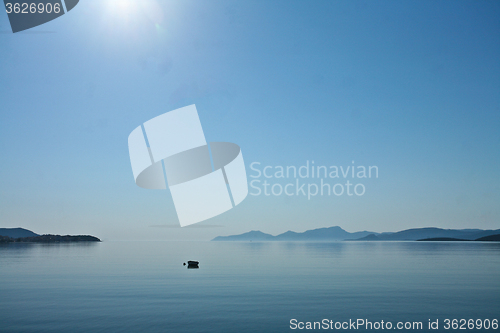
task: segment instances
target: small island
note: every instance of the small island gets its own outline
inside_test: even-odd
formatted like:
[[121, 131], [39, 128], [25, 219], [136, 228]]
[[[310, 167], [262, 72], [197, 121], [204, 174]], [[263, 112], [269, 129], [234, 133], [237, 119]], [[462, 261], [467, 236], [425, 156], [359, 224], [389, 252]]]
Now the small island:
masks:
[[0, 228], [0, 243], [63, 243], [86, 242], [102, 242], [99, 238], [93, 236], [87, 235], [77, 235], [73, 236], [69, 235], [54, 235], [48, 234], [40, 235], [33, 232], [29, 230], [21, 228]]

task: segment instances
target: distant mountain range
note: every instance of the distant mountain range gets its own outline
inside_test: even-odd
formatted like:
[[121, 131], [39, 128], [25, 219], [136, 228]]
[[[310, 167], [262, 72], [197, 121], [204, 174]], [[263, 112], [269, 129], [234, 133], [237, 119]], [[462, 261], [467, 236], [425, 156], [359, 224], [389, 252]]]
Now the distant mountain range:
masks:
[[83, 235], [72, 236], [68, 235], [63, 236], [59, 235], [39, 235], [29, 230], [21, 228], [0, 228], [0, 243], [16, 243], [20, 242], [41, 243], [57, 243], [80, 242], [100, 242], [99, 238], [93, 236]]
[[[218, 236], [211, 241], [341, 241], [345, 240], [356, 241], [412, 241], [438, 238], [443, 239], [470, 240], [476, 240], [483, 238], [500, 234], [500, 229], [494, 230], [468, 229], [454, 230], [456, 229], [424, 228], [409, 229], [397, 232], [388, 232], [380, 233], [365, 231], [350, 233], [338, 226], [310, 230], [300, 233], [289, 231], [275, 236], [258, 231], [252, 231], [238, 235], [224, 236]], [[493, 240], [497, 238], [489, 237]], [[486, 241], [491, 239], [485, 238]]]
[[224, 236], [219, 236], [213, 239], [213, 241], [292, 241], [319, 241], [342, 240], [352, 240], [362, 238], [374, 233], [367, 231], [363, 231], [352, 233], [347, 232], [337, 225], [333, 227], [310, 230], [300, 233], [289, 231], [275, 236], [258, 231], [251, 231], [240, 235]]

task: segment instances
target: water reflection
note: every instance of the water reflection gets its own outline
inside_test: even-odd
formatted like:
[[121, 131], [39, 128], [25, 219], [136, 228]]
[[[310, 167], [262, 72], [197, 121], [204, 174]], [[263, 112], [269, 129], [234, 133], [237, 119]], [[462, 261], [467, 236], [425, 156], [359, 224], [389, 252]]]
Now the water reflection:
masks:
[[[0, 247], [0, 276], [1, 286], [0, 317], [1, 327], [11, 327], [16, 331], [26, 331], [27, 324], [41, 331], [66, 332], [70, 327], [79, 332], [96, 331], [158, 331], [158, 327], [168, 327], [175, 331], [206, 331], [206, 327], [215, 327], [214, 331], [275, 332], [285, 331], [292, 315], [312, 320], [327, 318], [346, 320], [353, 317], [427, 321], [427, 318], [462, 317], [492, 318], [497, 315], [499, 306], [500, 244], [481, 243], [357, 242], [138, 242], [106, 242], [94, 244], [13, 244]], [[198, 259], [203, 269], [187, 271], [182, 265], [186, 259]], [[263, 330], [262, 321], [269, 325], [269, 330]]]
[[414, 255], [437, 256], [447, 255], [451, 253], [455, 254], [464, 253], [475, 253], [479, 254], [483, 252], [500, 252], [500, 243], [492, 242], [461, 242], [457, 241], [449, 242], [445, 241], [441, 242], [440, 241], [424, 242], [406, 241], [408, 242], [395, 242], [394, 246], [400, 251], [408, 255]]
[[374, 254], [378, 252], [385, 252], [389, 250], [394, 252], [403, 252], [410, 255], [445, 255], [450, 253], [463, 252], [500, 252], [500, 243], [496, 242], [437, 242], [395, 241], [347, 241], [325, 242], [282, 242], [278, 241], [272, 242], [265, 242], [230, 242], [234, 245], [252, 253], [264, 252], [273, 249], [280, 249], [289, 253], [298, 251], [302, 253], [305, 251], [314, 256], [334, 255], [339, 257], [343, 254], [364, 253], [369, 253]]
[[87, 242], [65, 243], [31, 243], [28, 242], [24, 243], [12, 243], [0, 244], [0, 257], [22, 255], [24, 256], [42, 252], [41, 253], [59, 252], [60, 250], [66, 251], [70, 249], [95, 249], [99, 247], [100, 243], [98, 242]]

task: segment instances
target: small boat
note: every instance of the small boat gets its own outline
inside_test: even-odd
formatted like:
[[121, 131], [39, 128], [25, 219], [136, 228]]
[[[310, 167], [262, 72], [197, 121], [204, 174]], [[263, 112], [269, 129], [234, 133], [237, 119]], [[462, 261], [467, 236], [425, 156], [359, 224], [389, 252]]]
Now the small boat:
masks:
[[[199, 262], [197, 261], [188, 261], [188, 267], [186, 268], [190, 269], [195, 268], [199, 268]], [[183, 263], [184, 266], [186, 266], [186, 263]]]

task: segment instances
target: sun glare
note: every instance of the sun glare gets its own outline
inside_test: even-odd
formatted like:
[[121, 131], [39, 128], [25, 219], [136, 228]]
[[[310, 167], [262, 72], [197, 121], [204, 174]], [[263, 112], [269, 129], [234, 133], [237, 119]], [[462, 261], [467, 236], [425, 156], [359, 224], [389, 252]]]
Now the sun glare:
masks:
[[126, 19], [132, 16], [136, 13], [138, 9], [138, 5], [136, 1], [130, 0], [108, 0], [107, 2], [107, 6], [108, 12], [115, 14], [112, 16], [121, 17], [122, 19]]
[[133, 45], [135, 50], [140, 49], [144, 49], [149, 45], [153, 45], [159, 41], [167, 38], [166, 31], [166, 5], [169, 10], [169, 14], [173, 12], [171, 7], [164, 4], [157, 0], [100, 0], [103, 2], [90, 2], [96, 9], [99, 8], [100, 18], [99, 23], [96, 27], [96, 33], [99, 34], [99, 40], [104, 40], [106, 49], [112, 50], [121, 45]]
[[105, 11], [107, 19], [113, 22], [113, 24], [120, 25], [130, 25], [136, 23], [143, 18], [146, 18], [150, 20], [152, 25], [161, 25], [163, 21], [164, 17], [163, 9], [159, 4], [157, 0], [106, 0], [105, 5]]

